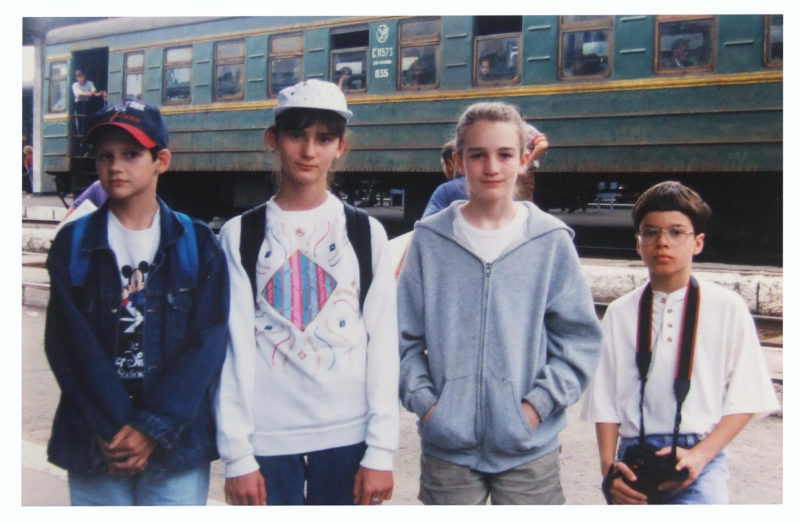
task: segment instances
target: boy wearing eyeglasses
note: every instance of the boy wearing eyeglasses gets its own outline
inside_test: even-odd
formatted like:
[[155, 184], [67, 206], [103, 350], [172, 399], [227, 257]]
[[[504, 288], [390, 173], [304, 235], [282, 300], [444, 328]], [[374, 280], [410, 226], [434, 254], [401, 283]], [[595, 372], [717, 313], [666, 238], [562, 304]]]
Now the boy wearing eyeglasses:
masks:
[[[603, 318], [604, 350], [600, 365], [583, 402], [581, 418], [595, 423], [605, 495], [610, 504], [648, 504], [648, 496], [637, 488], [637, 474], [622, 460], [628, 447], [639, 443], [641, 435], [660, 458], [670, 456], [677, 425], [678, 429], [675, 471], [688, 470], [685, 480], [659, 482], [657, 499], [650, 498], [649, 503], [676, 504], [728, 504], [725, 447], [751, 419], [779, 409], [751, 315], [740, 295], [711, 282], [692, 279], [692, 259], [702, 251], [711, 210], [695, 191], [677, 182], [669, 181], [655, 185], [642, 194], [632, 209], [637, 250], [649, 272], [649, 282], [610, 303]], [[673, 389], [682, 343], [691, 349], [690, 386], [676, 421], [678, 407]], [[643, 376], [637, 364], [637, 352], [642, 351], [638, 331], [649, 331], [650, 365]], [[697, 304], [695, 321], [686, 321], [685, 305], [691, 301]], [[695, 324], [694, 336], [683, 342], [683, 326]], [[643, 294], [651, 293], [652, 301], [648, 309], [642, 309]], [[689, 298], [690, 281], [698, 284], [697, 298]]]

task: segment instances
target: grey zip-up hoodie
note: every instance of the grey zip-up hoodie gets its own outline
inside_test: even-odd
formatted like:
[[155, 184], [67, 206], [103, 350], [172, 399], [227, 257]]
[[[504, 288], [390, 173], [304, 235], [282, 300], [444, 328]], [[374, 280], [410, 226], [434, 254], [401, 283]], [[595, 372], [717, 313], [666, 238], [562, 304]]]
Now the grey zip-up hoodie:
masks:
[[[485, 263], [454, 238], [453, 226], [461, 200], [417, 223], [398, 283], [398, 313], [400, 337], [400, 393], [402, 404], [422, 418], [433, 405], [437, 406], [427, 423], [418, 423], [424, 453], [490, 474], [505, 471], [558, 449], [558, 432], [566, 425], [566, 408], [578, 400], [595, 370], [602, 352], [601, 331], [572, 240], [573, 233], [564, 223], [527, 202], [523, 204], [529, 212], [524, 239], [508, 248], [493, 263]], [[523, 399], [532, 405], [543, 421], [532, 431], [520, 407]]]

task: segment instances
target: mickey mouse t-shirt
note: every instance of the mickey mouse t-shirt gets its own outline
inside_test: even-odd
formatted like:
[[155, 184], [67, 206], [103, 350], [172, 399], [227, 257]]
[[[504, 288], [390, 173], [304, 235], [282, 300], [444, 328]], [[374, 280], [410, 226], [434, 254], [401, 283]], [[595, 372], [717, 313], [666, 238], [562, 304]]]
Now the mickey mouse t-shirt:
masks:
[[157, 251], [160, 239], [160, 212], [157, 210], [150, 228], [142, 230], [131, 230], [124, 227], [112, 212], [108, 212], [108, 237], [110, 246], [115, 254], [122, 284], [122, 295], [120, 299], [120, 311], [115, 359], [115, 367], [137, 409], [141, 407], [142, 395], [142, 385], [145, 367], [142, 339], [144, 327], [146, 299], [145, 288], [151, 265]]

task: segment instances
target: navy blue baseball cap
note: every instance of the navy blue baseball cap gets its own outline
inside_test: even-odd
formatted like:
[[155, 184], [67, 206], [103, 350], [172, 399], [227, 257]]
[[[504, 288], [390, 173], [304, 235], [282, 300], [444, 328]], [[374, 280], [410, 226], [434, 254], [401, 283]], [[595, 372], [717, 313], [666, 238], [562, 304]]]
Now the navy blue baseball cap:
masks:
[[115, 126], [125, 130], [139, 143], [147, 149], [166, 149], [168, 142], [168, 130], [162, 115], [157, 107], [137, 100], [131, 100], [120, 104], [106, 107], [90, 118], [90, 129], [87, 135], [87, 141], [92, 142], [96, 139], [96, 132], [105, 126]]

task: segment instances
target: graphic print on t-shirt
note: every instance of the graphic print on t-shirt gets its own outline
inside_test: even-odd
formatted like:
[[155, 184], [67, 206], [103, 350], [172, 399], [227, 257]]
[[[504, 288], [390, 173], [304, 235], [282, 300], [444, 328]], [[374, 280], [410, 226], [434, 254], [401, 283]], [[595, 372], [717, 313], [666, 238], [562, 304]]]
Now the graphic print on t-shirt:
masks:
[[323, 307], [336, 288], [336, 280], [320, 266], [300, 251], [295, 251], [275, 273], [262, 291], [263, 296], [269, 304], [285, 318], [294, 324], [298, 329], [303, 330], [311, 323]]
[[149, 264], [143, 260], [136, 268], [126, 265], [121, 268], [121, 274], [123, 278], [123, 286], [118, 331], [115, 363], [118, 375], [122, 378], [128, 393], [137, 405], [141, 398], [141, 383], [144, 376], [144, 358], [142, 344], [142, 340], [145, 305], [145, 287], [146, 275], [149, 270]]

